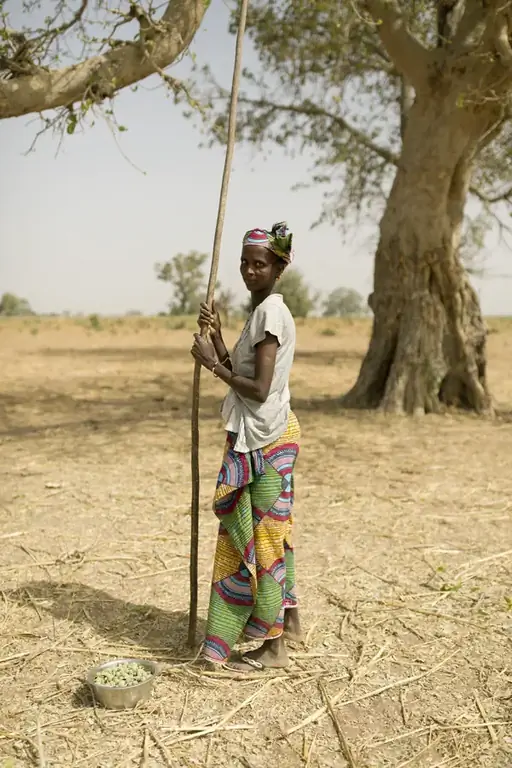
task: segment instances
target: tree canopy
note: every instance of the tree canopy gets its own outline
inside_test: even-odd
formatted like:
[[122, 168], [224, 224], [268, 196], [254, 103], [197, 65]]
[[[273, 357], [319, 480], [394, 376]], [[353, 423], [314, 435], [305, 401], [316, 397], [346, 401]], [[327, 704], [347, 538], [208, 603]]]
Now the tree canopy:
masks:
[[34, 314], [27, 299], [18, 296], [12, 293], [5, 292], [0, 299], [0, 316], [25, 316]]
[[[105, 0], [53, 0], [46, 5], [39, 0], [25, 0], [14, 9], [14, 2], [0, 2], [0, 119], [58, 109], [58, 115], [48, 120], [53, 124], [66, 119], [70, 133], [77, 121], [93, 107], [99, 105], [125, 88], [157, 72], [176, 93], [181, 85], [163, 71], [188, 49], [188, 47], [204, 16], [210, 0], [171, 0], [161, 3], [151, 1], [120, 0], [113, 4]], [[26, 20], [21, 28], [14, 29], [9, 18], [14, 10]]]
[[[253, 0], [248, 28], [260, 65], [247, 72], [238, 136], [258, 147], [274, 143], [293, 153], [304, 152], [315, 159], [309, 184], [326, 185], [325, 204], [319, 220], [340, 221], [349, 226], [362, 215], [380, 219], [378, 244], [375, 256], [373, 291], [368, 300], [374, 316], [370, 343], [356, 382], [341, 401], [345, 407], [378, 408], [395, 413], [434, 413], [450, 405], [492, 414], [493, 405], [487, 382], [486, 331], [477, 296], [462, 262], [465, 250], [496, 215], [502, 229], [507, 225], [502, 215], [512, 202], [512, 7], [508, 0], [285, 0]], [[225, 138], [225, 90], [213, 83], [204, 95], [212, 122], [214, 140]], [[476, 202], [477, 227], [465, 221], [469, 193]]]
[[[240, 138], [261, 148], [268, 140], [293, 152], [312, 152], [315, 159], [309, 184], [325, 185], [325, 203], [319, 221], [352, 223], [354, 215], [381, 213], [401, 157], [402, 141], [415, 92], [415, 76], [429, 57], [434, 57], [433, 70], [440, 74], [447, 64], [454, 74], [463, 67], [474, 70], [497, 62], [504, 66], [496, 68], [495, 87], [480, 92], [475, 85], [479, 77], [467, 77], [458, 94], [458, 107], [462, 110], [473, 103], [491, 98], [497, 103], [494, 124], [474, 154], [474, 166], [470, 191], [482, 212], [499, 217], [500, 227], [506, 225], [503, 203], [512, 205], [512, 85], [506, 85], [507, 77], [512, 83], [511, 4], [493, 1], [483, 4], [474, 0], [408, 0], [399, 4], [393, 0], [369, 0], [362, 2], [331, 0], [252, 0], [247, 28], [261, 64], [256, 71], [245, 70], [245, 91], [240, 98], [241, 110], [238, 129]], [[202, 96], [213, 113], [214, 139], [225, 137], [227, 91], [215, 83]], [[470, 246], [474, 228], [468, 227], [462, 246]], [[237, 14], [233, 14], [232, 28], [234, 32]], [[479, 216], [479, 233], [484, 220]]]
[[209, 254], [191, 251], [186, 254], [177, 254], [170, 260], [164, 263], [156, 265], [157, 276], [159, 280], [170, 283], [172, 290], [172, 298], [169, 304], [170, 315], [193, 315], [198, 313], [200, 302], [204, 300], [205, 286], [205, 277], [204, 270]]

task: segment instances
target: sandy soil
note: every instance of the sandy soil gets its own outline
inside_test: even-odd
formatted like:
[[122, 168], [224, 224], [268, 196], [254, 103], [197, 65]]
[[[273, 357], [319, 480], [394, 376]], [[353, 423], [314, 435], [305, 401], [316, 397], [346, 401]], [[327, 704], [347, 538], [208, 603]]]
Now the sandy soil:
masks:
[[[191, 373], [190, 330], [184, 323], [138, 319], [103, 322], [96, 331], [87, 319], [80, 323], [56, 319], [3, 322], [0, 330], [0, 766], [115, 768], [170, 766], [317, 768], [435, 768], [504, 768], [512, 764], [512, 321], [490, 321], [490, 380], [502, 415], [493, 422], [454, 414], [417, 420], [339, 411], [336, 399], [354, 379], [369, 336], [367, 323], [311, 322], [299, 327], [299, 346], [293, 380], [294, 406], [305, 433], [297, 473], [297, 558], [306, 643], [292, 649], [293, 663], [286, 675], [237, 681], [200, 672], [186, 646], [190, 504], [189, 435]], [[93, 707], [82, 678], [94, 663], [124, 655], [153, 658], [163, 665], [151, 700], [132, 711], [119, 713]], [[224, 440], [218, 414], [223, 384], [203, 376], [201, 469], [200, 630], [204, 627], [216, 525], [209, 507]], [[330, 699], [346, 743], [338, 737], [324, 697]]]

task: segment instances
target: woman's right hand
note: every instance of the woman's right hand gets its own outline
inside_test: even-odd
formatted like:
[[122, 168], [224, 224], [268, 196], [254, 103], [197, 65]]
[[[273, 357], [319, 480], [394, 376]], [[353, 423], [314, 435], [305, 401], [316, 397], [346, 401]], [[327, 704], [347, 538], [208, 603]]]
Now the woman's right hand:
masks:
[[216, 310], [215, 301], [213, 301], [211, 311], [206, 303], [201, 303], [199, 316], [198, 320], [198, 324], [200, 328], [206, 327], [212, 336], [220, 334], [221, 328], [221, 322], [219, 312]]

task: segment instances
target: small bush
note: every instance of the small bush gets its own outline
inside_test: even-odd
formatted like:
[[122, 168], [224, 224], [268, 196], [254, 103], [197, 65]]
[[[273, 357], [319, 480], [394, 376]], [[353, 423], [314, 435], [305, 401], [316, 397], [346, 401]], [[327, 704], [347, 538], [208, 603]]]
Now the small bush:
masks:
[[88, 320], [89, 318], [89, 323], [91, 328], [94, 330], [98, 331], [102, 328], [100, 319], [98, 315], [96, 314], [90, 314]]

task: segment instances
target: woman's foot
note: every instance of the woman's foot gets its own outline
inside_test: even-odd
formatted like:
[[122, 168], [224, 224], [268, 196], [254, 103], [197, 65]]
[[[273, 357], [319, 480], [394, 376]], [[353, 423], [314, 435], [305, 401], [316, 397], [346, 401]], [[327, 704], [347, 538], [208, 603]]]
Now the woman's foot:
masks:
[[227, 668], [239, 672], [246, 672], [262, 671], [266, 669], [282, 669], [288, 666], [290, 662], [282, 636], [274, 640], [266, 640], [261, 647], [253, 651], [248, 652], [228, 662]]
[[302, 632], [298, 608], [290, 608], [285, 611], [284, 622], [284, 628], [283, 633], [284, 639], [297, 643], [302, 642]]

